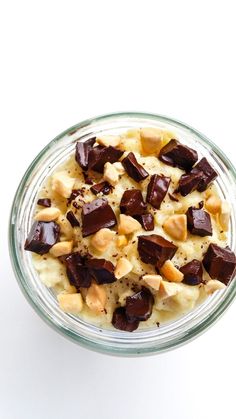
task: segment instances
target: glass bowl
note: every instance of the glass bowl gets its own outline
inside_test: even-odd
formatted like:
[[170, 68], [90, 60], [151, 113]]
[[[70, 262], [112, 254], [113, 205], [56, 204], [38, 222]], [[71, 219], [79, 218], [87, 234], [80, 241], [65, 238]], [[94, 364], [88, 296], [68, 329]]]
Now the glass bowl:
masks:
[[63, 335], [83, 346], [100, 352], [125, 356], [144, 355], [166, 351], [188, 342], [200, 334], [216, 321], [232, 302], [236, 292], [236, 281], [232, 281], [225, 289], [217, 292], [188, 314], [172, 322], [150, 329], [138, 330], [132, 333], [115, 330], [102, 329], [79, 318], [61, 311], [58, 306], [56, 298], [51, 290], [44, 286], [33, 266], [30, 252], [24, 251], [24, 242], [31, 225], [38, 192], [45, 180], [74, 150], [76, 141], [82, 141], [102, 133], [117, 134], [128, 129], [150, 126], [155, 126], [175, 132], [180, 139], [191, 147], [196, 148], [200, 157], [205, 156], [217, 171], [219, 175], [216, 181], [222, 196], [231, 204], [232, 210], [229, 233], [229, 244], [232, 250], [236, 252], [236, 173], [232, 164], [220, 149], [203, 135], [189, 126], [173, 119], [158, 115], [139, 113], [119, 113], [99, 117], [84, 121], [70, 128], [51, 141], [38, 155], [31, 164], [22, 179], [15, 195], [10, 216], [9, 245], [12, 264], [18, 282], [24, 294], [37, 313], [52, 327]]

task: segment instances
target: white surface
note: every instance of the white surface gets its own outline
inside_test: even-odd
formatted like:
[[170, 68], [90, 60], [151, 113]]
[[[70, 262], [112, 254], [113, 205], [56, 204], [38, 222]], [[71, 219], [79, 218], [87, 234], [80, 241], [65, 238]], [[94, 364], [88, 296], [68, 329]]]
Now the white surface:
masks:
[[78, 347], [58, 335], [42, 322], [25, 300], [18, 287], [9, 262], [7, 246], [7, 225], [10, 206], [16, 187], [27, 166], [45, 144], [64, 129], [86, 118], [113, 111], [140, 110], [165, 114], [184, 121], [199, 129], [223, 148], [236, 164], [236, 158], [232, 151], [235, 141], [235, 36], [234, 1], [121, 1], [9, 1], [2, 3], [0, 28], [3, 47], [1, 55], [1, 151], [0, 155], [1, 203], [1, 262], [0, 323], [1, 331], [0, 354], [0, 419], [49, 419], [53, 418], [110, 419], [130, 418], [141, 419], [187, 419], [224, 418], [231, 419], [235, 417], [235, 327], [236, 305], [232, 306], [220, 321], [202, 337], [182, 348], [163, 355], [140, 359], [121, 359], [100, 355]]

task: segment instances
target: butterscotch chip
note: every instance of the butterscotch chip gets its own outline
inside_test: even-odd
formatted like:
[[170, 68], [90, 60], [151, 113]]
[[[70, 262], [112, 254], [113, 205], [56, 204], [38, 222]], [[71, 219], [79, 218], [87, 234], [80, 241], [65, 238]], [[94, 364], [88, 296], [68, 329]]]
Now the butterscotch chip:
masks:
[[149, 274], [145, 275], [142, 278], [145, 283], [152, 288], [157, 291], [159, 290], [161, 281], [162, 281], [162, 277], [159, 275], [147, 275]]
[[102, 228], [95, 234], [94, 235], [91, 240], [91, 243], [94, 248], [100, 252], [104, 252], [109, 246], [112, 241], [113, 240], [116, 233], [113, 231], [107, 228]]
[[72, 252], [73, 242], [71, 241], [64, 241], [56, 243], [54, 246], [53, 245], [49, 252], [55, 257], [59, 257], [70, 253]]
[[77, 293], [73, 294], [59, 294], [57, 297], [59, 303], [59, 307], [65, 312], [73, 314], [75, 314], [75, 315], [80, 313], [83, 307], [83, 302], [82, 297], [80, 293]]
[[39, 221], [43, 221], [47, 222], [56, 220], [60, 215], [61, 213], [59, 209], [54, 207], [51, 207], [40, 210], [37, 214], [36, 213], [35, 220]]
[[163, 223], [163, 228], [167, 234], [168, 234], [173, 238], [177, 240], [184, 241], [187, 239], [187, 218], [185, 214], [175, 214], [171, 216]]
[[86, 303], [91, 310], [95, 312], [103, 312], [104, 310], [107, 298], [106, 292], [104, 286], [95, 284], [92, 284], [89, 288], [86, 297]]
[[127, 216], [123, 214], [121, 214], [120, 217], [120, 222], [118, 227], [118, 231], [120, 235], [124, 234], [124, 235], [133, 233], [133, 232], [137, 231], [142, 228], [140, 223], [132, 217], [131, 216]]
[[144, 152], [148, 154], [159, 153], [161, 148], [162, 148], [163, 142], [163, 131], [157, 128], [142, 128], [140, 131], [141, 142], [142, 146]]
[[175, 282], [180, 282], [183, 280], [184, 276], [184, 274], [177, 269], [174, 265], [171, 260], [167, 260], [162, 266], [160, 269], [161, 274], [167, 279], [170, 281]]
[[119, 279], [123, 277], [129, 273], [132, 270], [133, 266], [126, 258], [123, 257], [118, 260], [114, 273], [116, 278]]

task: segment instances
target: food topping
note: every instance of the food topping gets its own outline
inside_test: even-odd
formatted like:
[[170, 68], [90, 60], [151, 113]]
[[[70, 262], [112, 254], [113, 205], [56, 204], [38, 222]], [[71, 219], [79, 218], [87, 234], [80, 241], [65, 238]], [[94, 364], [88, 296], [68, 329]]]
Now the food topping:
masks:
[[72, 227], [80, 227], [80, 224], [77, 218], [73, 212], [74, 211], [68, 211], [66, 215], [67, 220], [69, 221]]
[[56, 222], [52, 221], [51, 222], [35, 221], [32, 226], [25, 243], [24, 249], [42, 255], [48, 252], [53, 245], [58, 241], [60, 232], [60, 227]]
[[59, 209], [54, 207], [51, 207], [40, 210], [37, 214], [36, 213], [35, 220], [39, 221], [43, 221], [47, 222], [56, 220], [59, 216], [61, 213]]
[[123, 257], [118, 260], [115, 270], [115, 276], [118, 280], [119, 279], [125, 276], [131, 271], [132, 271], [133, 266], [132, 265], [126, 258]]
[[189, 207], [187, 213], [186, 212], [187, 218], [187, 227], [191, 234], [202, 236], [202, 237], [212, 235], [212, 228], [210, 215], [205, 211], [203, 209], [194, 207]]
[[97, 251], [102, 252], [106, 251], [106, 250], [109, 246], [113, 240], [116, 233], [113, 231], [107, 228], [102, 228], [92, 237], [91, 242], [92, 245]]
[[206, 190], [208, 186], [217, 176], [217, 172], [214, 170], [205, 157], [204, 157], [195, 165], [191, 172], [191, 173], [195, 174], [201, 172], [202, 172], [201, 177], [202, 175], [202, 178], [198, 186], [198, 191], [202, 192]]
[[107, 299], [107, 295], [105, 290], [103, 286], [93, 283], [89, 288], [87, 293], [86, 296], [86, 303], [89, 308], [96, 313], [103, 312], [105, 308], [105, 306]]
[[135, 320], [129, 320], [127, 317], [125, 307], [120, 307], [116, 308], [113, 314], [112, 320], [112, 324], [115, 328], [123, 331], [132, 332], [138, 328], [139, 324], [139, 320], [133, 319]]
[[120, 204], [120, 209], [121, 213], [132, 216], [144, 214], [147, 208], [147, 206], [144, 201], [143, 198], [141, 191], [137, 189], [129, 189], [131, 190], [126, 190], [123, 195]]
[[122, 155], [123, 155], [123, 151], [121, 151], [111, 146], [107, 147], [100, 146], [96, 146], [90, 150], [88, 158], [88, 169], [96, 171], [100, 173], [103, 173], [104, 165], [108, 162], [113, 163], [119, 160]]
[[117, 222], [116, 217], [112, 209], [105, 198], [94, 199], [92, 202], [83, 205], [82, 210], [82, 231], [83, 237], [85, 237], [95, 233], [102, 228], [110, 228], [116, 225]]
[[106, 181], [114, 187], [118, 183], [119, 179], [119, 174], [115, 167], [110, 163], [108, 161], [104, 166], [104, 172], [103, 176], [105, 181]]
[[84, 142], [79, 141], [76, 143], [76, 147], [75, 158], [77, 162], [80, 166], [82, 169], [86, 171], [88, 168], [88, 159], [89, 153], [93, 147], [94, 144], [96, 140], [96, 137], [94, 137]]
[[222, 282], [227, 285], [230, 280], [233, 276], [235, 272], [236, 264], [236, 258], [234, 254], [229, 247], [223, 248], [213, 243], [211, 243], [208, 248], [204, 256], [203, 261], [203, 265], [206, 270], [212, 279], [216, 279]]
[[133, 233], [141, 229], [141, 225], [137, 220], [130, 216], [128, 216], [124, 214], [120, 214], [120, 220], [118, 228], [118, 231], [120, 235], [124, 235]]
[[152, 214], [150, 213], [145, 213], [147, 214], [137, 215], [136, 214], [135, 218], [141, 225], [145, 231], [152, 231], [154, 228], [154, 218]]
[[184, 277], [183, 281], [185, 284], [192, 285], [197, 285], [201, 283], [203, 274], [202, 264], [199, 260], [193, 259], [193, 260], [181, 267], [180, 270], [183, 273]]
[[48, 207], [52, 206], [51, 205], [51, 199], [47, 198], [40, 198], [42, 199], [38, 199], [37, 204], [41, 206]]
[[148, 319], [151, 315], [154, 302], [154, 299], [152, 293], [147, 288], [143, 287], [142, 287], [141, 291], [140, 291], [129, 297], [128, 298], [127, 296], [125, 310], [126, 308], [126, 314], [129, 320], [135, 320], [144, 321]]
[[122, 163], [127, 173], [131, 178], [137, 182], [143, 181], [146, 177], [147, 178], [149, 174], [148, 173], [144, 168], [144, 167], [139, 164], [133, 152], [130, 152], [122, 161]]
[[91, 190], [93, 194], [97, 195], [98, 193], [102, 193], [103, 195], [107, 195], [111, 192], [113, 188], [108, 182], [104, 181], [102, 182], [94, 185], [89, 189]]
[[163, 131], [158, 128], [144, 128], [140, 130], [140, 135], [143, 152], [147, 154], [151, 154], [155, 153], [158, 154], [162, 146], [163, 138]]
[[151, 179], [148, 185], [147, 192], [147, 202], [151, 204], [154, 208], [159, 209], [164, 198], [168, 190], [168, 189], [170, 182], [170, 178], [165, 176], [160, 176], [156, 174], [151, 176]]
[[182, 196], [186, 196], [192, 192], [196, 190], [197, 190], [202, 178], [203, 172], [199, 171], [201, 172], [192, 173], [192, 172], [185, 174], [183, 174], [180, 178], [177, 190]]
[[59, 294], [57, 297], [59, 303], [59, 307], [60, 307], [62, 311], [72, 314], [77, 315], [80, 313], [83, 307], [83, 301], [82, 297], [80, 293], [74, 293], [70, 294]]
[[138, 237], [138, 249], [139, 255], [141, 259], [144, 263], [155, 265], [159, 268], [163, 265], [166, 260], [172, 258], [177, 250], [177, 247], [172, 243], [160, 236], [155, 234], [150, 235], [142, 235]]
[[60, 256], [69, 254], [72, 252], [73, 242], [71, 241], [62, 241], [57, 243], [52, 246], [49, 252], [54, 256], [56, 257], [60, 257]]
[[90, 273], [94, 278], [99, 285], [102, 284], [106, 284], [111, 283], [116, 281], [115, 275], [114, 274], [114, 270], [115, 270], [114, 266], [111, 262], [104, 259], [87, 259], [85, 263], [86, 267], [89, 268]]
[[182, 272], [176, 268], [171, 260], [167, 260], [162, 266], [160, 269], [161, 274], [168, 280], [172, 282], [180, 282], [182, 281], [184, 276]]
[[192, 166], [196, 163], [198, 159], [198, 155], [196, 151], [182, 144], [178, 140], [172, 139], [169, 143], [162, 148], [159, 154], [159, 159], [164, 163], [174, 167], [179, 167], [179, 168], [187, 171], [191, 170]]
[[187, 237], [187, 218], [185, 214], [176, 214], [171, 216], [164, 222], [163, 227], [163, 228], [167, 234], [168, 234], [173, 238], [177, 240], [184, 241], [186, 241]]

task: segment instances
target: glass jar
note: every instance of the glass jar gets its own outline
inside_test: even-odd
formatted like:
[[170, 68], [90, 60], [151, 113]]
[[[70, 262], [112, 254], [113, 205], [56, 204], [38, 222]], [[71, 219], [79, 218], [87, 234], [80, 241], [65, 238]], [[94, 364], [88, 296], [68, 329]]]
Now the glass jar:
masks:
[[181, 140], [197, 150], [200, 157], [205, 156], [214, 167], [218, 173], [216, 181], [221, 194], [231, 205], [232, 209], [228, 241], [232, 250], [236, 253], [236, 172], [231, 162], [217, 146], [196, 130], [187, 125], [172, 119], [159, 115], [139, 113], [119, 113], [99, 117], [84, 121], [70, 128], [51, 141], [38, 155], [27, 170], [20, 183], [15, 196], [10, 217], [9, 240], [9, 245], [12, 264], [18, 282], [24, 294], [37, 313], [51, 326], [63, 335], [77, 343], [88, 348], [105, 353], [125, 356], [144, 355], [166, 351], [181, 345], [193, 339], [204, 331], [218, 319], [232, 302], [236, 292], [236, 281], [234, 280], [223, 290], [216, 292], [191, 312], [176, 320], [162, 325], [158, 328], [138, 330], [132, 333], [115, 330], [102, 329], [79, 318], [61, 311], [53, 292], [43, 284], [34, 268], [30, 252], [24, 251], [24, 243], [31, 226], [38, 192], [41, 188], [47, 176], [50, 176], [57, 166], [64, 162], [74, 150], [76, 141], [83, 141], [91, 137], [103, 134], [118, 134], [129, 129], [152, 126], [174, 131]]

